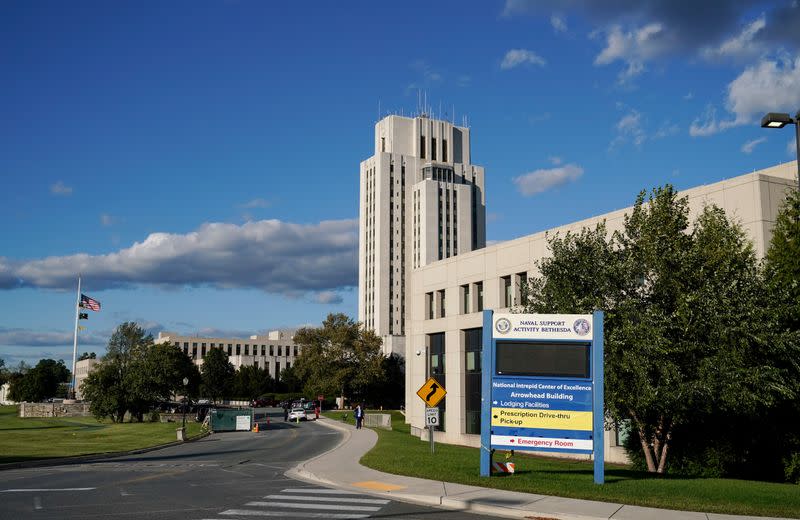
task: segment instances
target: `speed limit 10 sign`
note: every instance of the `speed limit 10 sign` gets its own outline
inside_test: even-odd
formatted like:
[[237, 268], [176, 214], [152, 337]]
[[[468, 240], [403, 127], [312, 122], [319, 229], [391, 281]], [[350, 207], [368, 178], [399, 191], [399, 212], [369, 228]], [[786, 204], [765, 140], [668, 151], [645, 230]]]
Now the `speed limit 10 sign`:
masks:
[[425, 422], [426, 426], [439, 426], [439, 408], [427, 407], [425, 411]]

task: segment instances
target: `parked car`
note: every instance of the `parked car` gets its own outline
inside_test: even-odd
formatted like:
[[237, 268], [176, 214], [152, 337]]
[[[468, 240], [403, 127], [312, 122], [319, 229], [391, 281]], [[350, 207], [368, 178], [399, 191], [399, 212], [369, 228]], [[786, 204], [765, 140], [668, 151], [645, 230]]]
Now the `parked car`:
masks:
[[308, 420], [306, 410], [301, 407], [295, 407], [290, 410], [288, 417], [288, 421], [300, 420], [304, 421]]

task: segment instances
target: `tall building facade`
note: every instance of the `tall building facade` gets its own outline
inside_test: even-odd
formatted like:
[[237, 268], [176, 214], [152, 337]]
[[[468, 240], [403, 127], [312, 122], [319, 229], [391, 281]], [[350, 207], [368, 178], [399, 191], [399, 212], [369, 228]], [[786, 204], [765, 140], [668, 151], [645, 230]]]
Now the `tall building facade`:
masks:
[[[471, 163], [470, 130], [443, 120], [432, 119], [423, 114], [417, 117], [389, 116], [375, 124], [374, 154], [360, 164], [359, 235], [359, 289], [358, 320], [383, 339], [384, 353], [405, 355], [407, 284], [410, 270], [485, 247], [485, 210], [484, 169]], [[444, 309], [444, 302], [439, 302], [439, 308]]]

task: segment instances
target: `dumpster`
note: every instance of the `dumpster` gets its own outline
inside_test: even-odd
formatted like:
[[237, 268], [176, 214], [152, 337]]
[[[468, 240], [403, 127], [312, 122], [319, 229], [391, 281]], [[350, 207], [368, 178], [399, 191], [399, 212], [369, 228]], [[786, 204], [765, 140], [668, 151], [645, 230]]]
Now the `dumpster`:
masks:
[[253, 408], [245, 408], [243, 409], [213, 409], [209, 410], [209, 429], [214, 432], [231, 431], [251, 431], [253, 423]]

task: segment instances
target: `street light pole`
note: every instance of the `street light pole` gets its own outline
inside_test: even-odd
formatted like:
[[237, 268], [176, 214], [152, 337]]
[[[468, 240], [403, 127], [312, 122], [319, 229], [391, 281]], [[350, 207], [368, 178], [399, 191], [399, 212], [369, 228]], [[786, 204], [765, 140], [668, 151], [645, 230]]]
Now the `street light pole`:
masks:
[[187, 386], [189, 381], [187, 377], [184, 377], [182, 381], [184, 386], [184, 391], [183, 400], [184, 402], [183, 411], [182, 428], [185, 430], [186, 409], [188, 405], [186, 391], [187, 393]]

